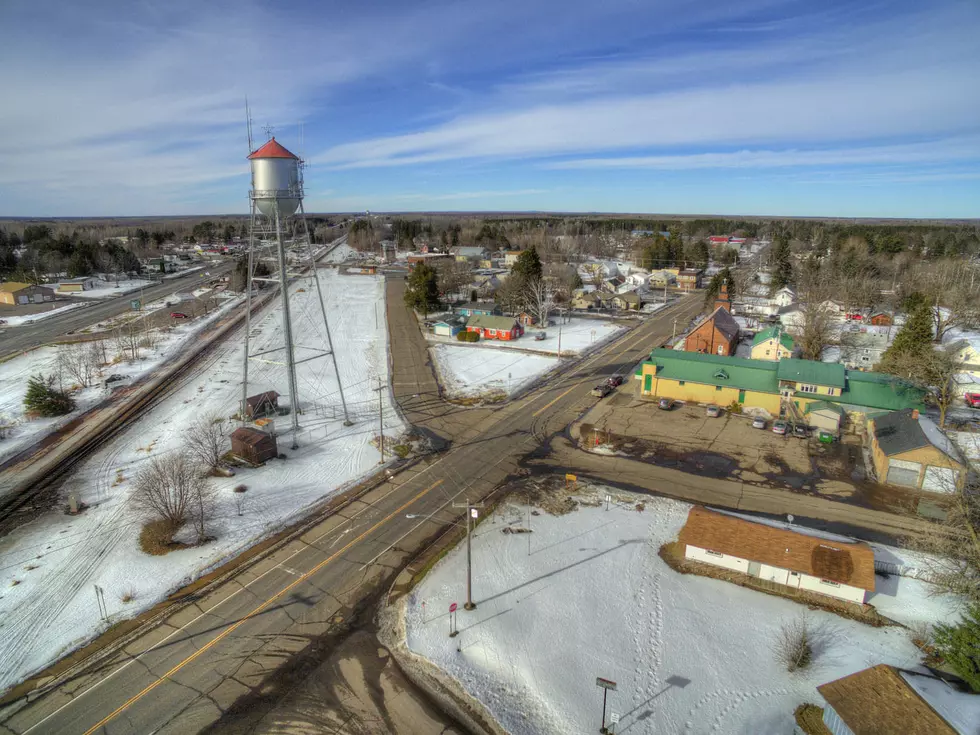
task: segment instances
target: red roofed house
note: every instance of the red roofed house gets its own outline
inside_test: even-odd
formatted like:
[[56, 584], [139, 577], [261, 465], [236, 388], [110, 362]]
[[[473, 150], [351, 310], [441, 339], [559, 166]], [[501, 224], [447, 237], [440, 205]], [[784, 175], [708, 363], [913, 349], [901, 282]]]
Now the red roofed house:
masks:
[[743, 573], [749, 576], [790, 587], [860, 604], [865, 603], [868, 593], [875, 590], [874, 552], [868, 544], [826, 538], [806, 534], [695, 506], [690, 510], [687, 522], [678, 535], [687, 559]]
[[730, 241], [728, 236], [710, 236], [709, 241], [713, 244], [726, 244]]

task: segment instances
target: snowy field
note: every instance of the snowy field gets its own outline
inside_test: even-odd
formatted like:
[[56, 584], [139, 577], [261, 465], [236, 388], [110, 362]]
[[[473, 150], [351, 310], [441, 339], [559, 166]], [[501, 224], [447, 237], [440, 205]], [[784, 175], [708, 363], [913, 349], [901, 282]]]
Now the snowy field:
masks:
[[509, 350], [490, 350], [472, 346], [440, 344], [429, 349], [435, 360], [439, 377], [447, 396], [451, 398], [493, 397], [514, 395], [546, 372], [558, 365], [557, 357], [535, 355]]
[[36, 313], [19, 316], [8, 316], [0, 317], [4, 323], [0, 327], [5, 326], [13, 327], [36, 322], [57, 315], [61, 315], [69, 311], [83, 307], [86, 304], [67, 304], [59, 305], [55, 302], [50, 310]]
[[[278, 449], [289, 457], [255, 469], [239, 469], [235, 477], [213, 481], [219, 492], [217, 512], [209, 530], [217, 540], [157, 557], [145, 555], [137, 546], [141, 523], [126, 504], [134, 477], [151, 458], [180, 449], [182, 429], [195, 419], [213, 411], [229, 417], [237, 411], [241, 396], [242, 345], [234, 336], [223, 342], [179, 389], [78, 468], [62, 489], [62, 498], [74, 491], [91, 509], [74, 518], [55, 511], [0, 540], [0, 567], [3, 571], [0, 601], [0, 689], [5, 689], [106, 628], [99, 616], [93, 585], [104, 587], [111, 622], [133, 615], [262, 538], [298, 518], [303, 510], [377, 468], [380, 454], [371, 443], [378, 426], [378, 378], [388, 382], [385, 319], [375, 322], [375, 308], [383, 309], [384, 281], [375, 277], [345, 278], [331, 272], [320, 272], [342, 380], [355, 425], [344, 428], [330, 360], [311, 360], [298, 367], [303, 415], [299, 449], [293, 452], [289, 438], [281, 435]], [[314, 288], [305, 278], [293, 287], [297, 297], [291, 302], [298, 343], [312, 345], [319, 312]], [[251, 324], [253, 354], [272, 347], [281, 334], [280, 311], [271, 308]], [[272, 370], [253, 362], [249, 382], [256, 392], [283, 387]], [[396, 436], [403, 428], [385, 391], [385, 435]], [[246, 483], [244, 515], [238, 515], [233, 487]]]
[[[42, 347], [0, 364], [0, 422], [9, 426], [6, 439], [0, 440], [0, 463], [5, 461], [71, 421], [79, 414], [104, 400], [110, 394], [104, 386], [104, 378], [111, 374], [121, 375], [130, 380], [140, 377], [177, 355], [202, 330], [228, 313], [243, 301], [241, 297], [229, 295], [221, 300], [222, 306], [205, 317], [180, 323], [168, 331], [156, 331], [156, 343], [152, 348], [140, 350], [141, 360], [133, 362], [124, 361], [101, 368], [91, 386], [75, 391], [76, 409], [65, 416], [30, 420], [26, 417], [23, 402], [29, 377], [39, 374], [60, 377], [56, 382], [70, 388], [73, 379], [59, 372], [59, 346]], [[113, 345], [108, 344], [106, 350], [110, 358], [117, 352]], [[0, 494], [10, 482], [0, 481]]]
[[[611, 339], [623, 331], [624, 327], [604, 320], [577, 318], [573, 318], [561, 325], [561, 356], [566, 357], [579, 355]], [[542, 330], [536, 327], [528, 327], [524, 336], [514, 341], [503, 341], [491, 339], [483, 340], [479, 343], [482, 347], [497, 349], [522, 350], [557, 355], [559, 347], [559, 327], [555, 325]], [[436, 342], [456, 343], [455, 339], [440, 337], [429, 335], [430, 340]], [[543, 340], [535, 340], [533, 335], [544, 330], [548, 337]]]
[[[439, 563], [407, 600], [407, 645], [462, 683], [466, 690], [483, 702], [508, 732], [518, 735], [598, 732], [603, 694], [594, 684], [597, 676], [618, 682], [618, 691], [609, 693], [609, 710], [621, 715], [617, 733], [710, 733], [793, 733], [793, 711], [800, 702], [824, 703], [815, 686], [881, 662], [917, 670], [920, 656], [904, 629], [872, 627], [722, 581], [674, 572], [657, 555], [661, 544], [676, 539], [690, 505], [606, 489], [613, 495], [612, 508], [584, 507], [565, 516], [532, 516], [532, 534], [504, 534], [504, 527], [527, 525], [527, 506], [508, 505], [478, 527], [473, 540], [474, 612], [465, 612], [465, 548], [461, 545]], [[927, 596], [929, 585], [911, 578], [877, 578], [879, 589], [871, 601], [885, 615], [905, 623], [955, 619], [952, 600]], [[805, 611], [816, 632], [814, 664], [803, 673], [789, 674], [774, 660], [772, 643], [782, 625], [798, 620]], [[450, 602], [459, 602], [458, 638], [449, 638], [447, 612]], [[638, 501], [646, 503], [645, 512], [634, 510]]]
[[131, 293], [145, 287], [157, 285], [159, 281], [135, 279], [114, 283], [96, 280], [94, 288], [88, 290], [75, 292], [59, 292], [59, 295], [85, 299], [107, 299]]

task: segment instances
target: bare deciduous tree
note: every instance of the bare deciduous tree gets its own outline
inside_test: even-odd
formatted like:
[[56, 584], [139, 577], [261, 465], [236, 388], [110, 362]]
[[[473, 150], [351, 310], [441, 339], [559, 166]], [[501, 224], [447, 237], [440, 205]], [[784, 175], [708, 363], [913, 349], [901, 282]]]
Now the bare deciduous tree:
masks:
[[972, 276], [970, 269], [966, 268], [960, 259], [943, 261], [923, 276], [927, 294], [933, 304], [933, 315], [935, 330], [935, 340], [940, 343], [947, 332], [954, 327], [973, 327], [980, 324], [980, 286]]
[[826, 345], [830, 344], [834, 337], [833, 315], [823, 302], [807, 301], [801, 303], [800, 310], [802, 321], [798, 330], [799, 334], [799, 345], [804, 359], [820, 361], [823, 349]]
[[57, 357], [57, 365], [59, 373], [63, 376], [83, 387], [88, 387], [94, 379], [96, 372], [96, 365], [91, 348], [88, 344], [74, 343], [59, 346]]
[[522, 297], [525, 309], [534, 317], [537, 324], [543, 327], [547, 325], [550, 314], [554, 306], [553, 294], [544, 278], [525, 281]]
[[134, 319], [116, 328], [113, 332], [113, 338], [117, 352], [125, 359], [131, 361], [135, 361], [139, 359], [139, 351], [141, 346], [142, 336], [141, 330], [138, 325], [138, 320]]
[[165, 522], [171, 534], [176, 532], [188, 519], [194, 519], [199, 528], [203, 528], [209, 519], [202, 514], [213, 508], [214, 490], [206, 478], [202, 476], [201, 467], [179, 451], [156, 457], [136, 475], [131, 501], [137, 511], [149, 519]]
[[224, 450], [226, 429], [225, 418], [217, 412], [211, 412], [197, 418], [187, 429], [185, 436], [185, 445], [188, 451], [209, 470], [217, 469], [220, 465]]
[[597, 288], [601, 288], [605, 279], [605, 271], [604, 266], [600, 263], [584, 263], [581, 267], [586, 276], [586, 281]]
[[958, 357], [955, 349], [949, 347], [942, 349], [933, 349], [927, 344], [926, 349], [913, 352], [895, 354], [890, 358], [888, 366], [889, 371], [906, 379], [926, 392], [928, 400], [939, 409], [940, 415], [939, 425], [944, 428], [948, 411], [960, 395], [956, 378], [964, 369], [964, 364]]
[[980, 604], [980, 487], [966, 483], [959, 488], [950, 479], [948, 491], [954, 500], [946, 506], [945, 520], [933, 522], [934, 528], [917, 536], [906, 538], [904, 542], [907, 547], [926, 552], [930, 555], [923, 559], [930, 580], [940, 592], [961, 595], [971, 602]]

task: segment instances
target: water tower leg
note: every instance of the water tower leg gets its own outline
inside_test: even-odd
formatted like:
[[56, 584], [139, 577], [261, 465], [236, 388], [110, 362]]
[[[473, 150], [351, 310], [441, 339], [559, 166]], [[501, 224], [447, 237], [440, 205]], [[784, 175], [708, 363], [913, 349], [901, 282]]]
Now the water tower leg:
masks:
[[282, 316], [287, 368], [287, 375], [291, 406], [292, 432], [293, 438], [292, 449], [298, 449], [299, 413], [299, 401], [297, 387], [296, 372], [292, 328], [289, 305], [288, 278], [285, 250], [282, 233], [282, 225], [277, 201], [275, 205], [275, 226], [277, 243], [282, 309]]
[[333, 363], [339, 393], [344, 413], [344, 426], [350, 426], [354, 423], [350, 421], [334, 349], [324, 301], [322, 289], [319, 279], [313, 252], [312, 243], [304, 210], [302, 200], [300, 200], [299, 209], [306, 239], [307, 247], [318, 299], [325, 328], [330, 356]]

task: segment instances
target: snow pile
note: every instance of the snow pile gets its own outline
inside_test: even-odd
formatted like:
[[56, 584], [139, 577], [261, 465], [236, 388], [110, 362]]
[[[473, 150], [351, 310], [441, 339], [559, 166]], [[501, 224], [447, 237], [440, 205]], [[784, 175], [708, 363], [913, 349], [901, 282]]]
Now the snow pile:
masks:
[[[387, 351], [384, 319], [375, 326], [375, 307], [383, 308], [384, 282], [377, 278], [345, 278], [331, 272], [320, 273], [340, 371], [354, 426], [345, 427], [337, 396], [331, 361], [315, 359], [297, 367], [302, 396], [320, 396], [316, 401], [301, 399], [304, 410], [298, 450], [291, 451], [287, 417], [281, 418], [279, 450], [289, 458], [273, 460], [259, 469], [239, 469], [235, 477], [213, 480], [219, 492], [217, 512], [210, 528], [216, 541], [152, 558], [137, 547], [141, 523], [127, 505], [133, 478], [152, 457], [180, 449], [185, 426], [214, 410], [228, 417], [237, 410], [241, 397], [242, 345], [234, 334], [210, 353], [181, 387], [87, 460], [61, 489], [61, 502], [72, 492], [91, 508], [74, 518], [56, 510], [0, 539], [0, 565], [2, 569], [0, 611], [4, 634], [0, 642], [0, 690], [8, 687], [103, 630], [92, 585], [104, 588], [111, 623], [135, 614], [259, 540], [295, 520], [308, 507], [378, 468], [379, 453], [371, 443], [378, 426], [378, 377], [387, 382]], [[252, 322], [253, 353], [267, 348], [281, 333], [280, 310], [272, 307]], [[304, 290], [290, 303], [297, 326], [305, 324], [304, 313], [319, 315], [314, 289], [301, 281], [295, 288]], [[386, 436], [396, 436], [404, 429], [386, 390], [383, 394]], [[263, 382], [272, 375], [250, 366], [255, 393], [280, 386]], [[233, 487], [246, 484], [243, 514], [239, 516]], [[310, 333], [299, 328], [296, 343], [309, 343]], [[122, 602], [131, 593], [134, 601]]]
[[63, 314], [69, 311], [83, 307], [86, 304], [65, 304], [59, 307], [57, 303], [52, 305], [51, 310], [18, 316], [4, 316], [0, 318], [3, 324], [0, 324], [0, 328], [6, 326], [13, 327], [33, 323], [54, 316]]
[[[156, 342], [152, 349], [140, 349], [141, 359], [135, 362], [125, 362], [109, 365], [101, 369], [101, 378], [97, 377], [89, 387], [80, 389], [73, 393], [77, 409], [63, 417], [27, 419], [23, 402], [29, 377], [40, 374], [56, 377], [56, 383], [68, 388], [72, 382], [71, 376], [59, 375], [59, 346], [42, 347], [0, 364], [0, 421], [9, 426], [6, 439], [0, 440], [0, 462], [6, 461], [71, 421], [81, 413], [91, 408], [106, 398], [109, 393], [103, 382], [108, 375], [120, 375], [127, 379], [135, 379], [141, 377], [175, 356], [201, 331], [224, 316], [242, 302], [241, 296], [227, 300], [222, 307], [199, 319], [183, 321], [168, 331], [158, 332]], [[109, 341], [105, 349], [110, 359], [119, 351]], [[11, 481], [0, 481], [0, 492], [6, 490]]]
[[[792, 733], [794, 708], [804, 701], [821, 702], [816, 686], [881, 662], [915, 669], [920, 655], [901, 627], [876, 628], [725, 582], [672, 571], [658, 556], [659, 546], [676, 538], [690, 505], [603, 489], [613, 495], [613, 508], [585, 507], [559, 518], [543, 514], [531, 518], [532, 534], [501, 533], [505, 527], [527, 525], [527, 507], [509, 504], [477, 528], [473, 542], [473, 587], [477, 610], [465, 612], [465, 547], [457, 548], [437, 565], [407, 600], [407, 641], [410, 648], [453, 676], [513, 734], [595, 732], [599, 728], [603, 692], [594, 685], [597, 675], [618, 682], [618, 691], [609, 693], [609, 710], [621, 715], [617, 733]], [[949, 620], [952, 602], [928, 596], [928, 584], [892, 576], [871, 601], [886, 615], [903, 609], [907, 622]], [[773, 643], [783, 625], [797, 620], [805, 611], [814, 629], [815, 661], [809, 669], [791, 676], [773, 657]], [[458, 637], [449, 639], [447, 611], [450, 602], [459, 602]], [[636, 511], [636, 502], [646, 503], [644, 512]]]
[[440, 380], [448, 396], [454, 398], [500, 395], [514, 395], [545, 373], [558, 365], [558, 358], [534, 355], [508, 350], [489, 350], [478, 347], [439, 344], [431, 348]]

